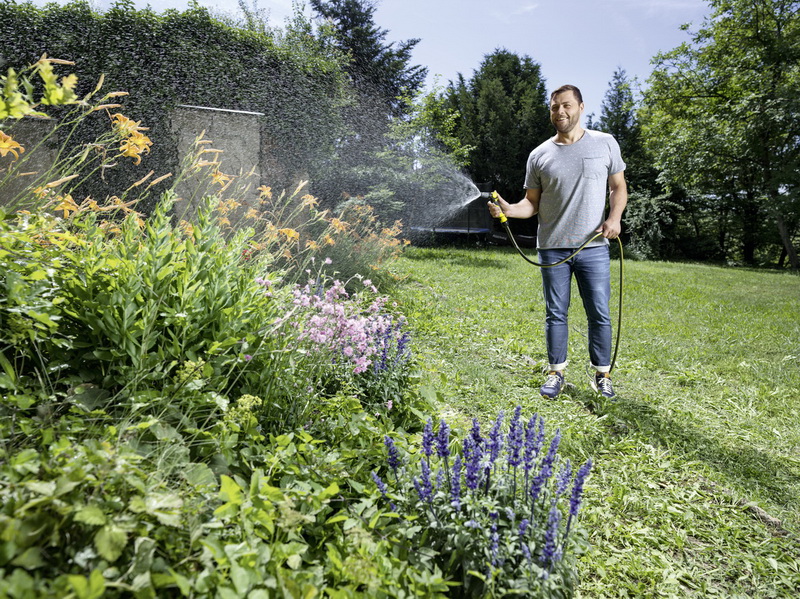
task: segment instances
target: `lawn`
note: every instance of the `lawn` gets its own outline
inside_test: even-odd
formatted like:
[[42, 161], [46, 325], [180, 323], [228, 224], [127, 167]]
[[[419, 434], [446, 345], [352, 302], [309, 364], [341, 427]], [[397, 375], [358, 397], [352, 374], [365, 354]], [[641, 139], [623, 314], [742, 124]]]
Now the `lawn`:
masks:
[[[618, 397], [612, 401], [599, 399], [588, 385], [585, 317], [574, 287], [567, 390], [556, 400], [545, 400], [537, 393], [546, 359], [543, 337], [544, 312], [539, 272], [507, 248], [464, 248], [409, 248], [396, 267], [405, 280], [394, 293], [415, 329], [415, 353], [421, 364], [423, 393], [434, 399], [441, 412], [457, 428], [476, 416], [484, 420], [520, 404], [526, 414], [538, 413], [546, 418], [549, 430], [562, 429], [564, 455], [580, 462], [591, 456], [595, 464], [587, 485], [581, 523], [588, 529], [591, 547], [581, 558], [580, 597], [796, 597], [800, 592], [800, 357], [800, 277], [779, 273], [702, 265], [626, 261], [622, 335], [614, 379]], [[614, 289], [612, 310], [616, 313], [618, 294]], [[612, 262], [612, 282], [620, 264]]]

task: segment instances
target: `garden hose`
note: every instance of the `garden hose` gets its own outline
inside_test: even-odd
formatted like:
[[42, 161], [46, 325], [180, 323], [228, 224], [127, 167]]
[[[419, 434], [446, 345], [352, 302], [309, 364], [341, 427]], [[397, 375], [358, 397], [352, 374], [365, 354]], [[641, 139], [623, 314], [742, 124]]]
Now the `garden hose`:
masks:
[[[600, 231], [586, 241], [570, 255], [562, 260], [551, 264], [543, 264], [530, 259], [522, 250], [519, 246], [510, 228], [506, 215], [501, 212], [499, 219], [513, 245], [519, 254], [529, 263], [540, 268], [548, 268], [560, 265], [565, 263], [573, 258], [585, 248], [591, 242], [602, 236]], [[624, 263], [624, 255], [622, 243], [618, 236], [617, 239], [620, 255], [619, 284], [619, 302], [617, 324], [617, 331], [612, 360], [609, 371], [613, 371], [616, 363], [618, 349], [620, 344], [622, 323], [623, 305]], [[492, 191], [491, 198], [494, 203], [499, 205], [497, 192]]]

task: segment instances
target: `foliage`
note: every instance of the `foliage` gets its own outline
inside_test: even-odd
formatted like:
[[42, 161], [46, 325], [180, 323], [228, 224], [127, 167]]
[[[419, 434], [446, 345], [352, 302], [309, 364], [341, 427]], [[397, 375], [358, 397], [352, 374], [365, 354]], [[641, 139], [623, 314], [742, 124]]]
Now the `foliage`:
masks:
[[368, 97], [377, 99], [383, 105], [385, 113], [396, 117], [403, 115], [407, 107], [401, 98], [407, 95], [414, 95], [423, 85], [428, 69], [418, 65], [410, 66], [411, 52], [420, 40], [414, 39], [400, 42], [396, 48], [394, 42], [385, 44], [388, 31], [379, 28], [374, 22], [375, 4], [370, 0], [311, 0], [311, 6], [320, 18], [332, 24], [336, 33], [337, 46], [350, 57], [346, 69], [357, 90]]
[[[343, 309], [345, 324], [362, 325], [372, 370], [328, 369], [328, 355], [309, 341], [318, 315], [293, 304], [292, 282], [303, 276], [302, 268], [322, 260], [317, 252], [347, 240], [368, 259], [389, 257], [398, 243], [391, 232], [370, 231], [371, 220], [363, 218], [356, 237], [346, 221], [316, 208], [313, 196], [260, 190], [259, 210], [241, 212], [234, 180], [205, 158], [203, 140], [172, 184], [190, 172], [209, 179], [203, 205], [191, 219], [179, 220], [171, 189], [161, 194], [149, 218], [133, 210], [161, 177], [149, 182], [152, 172], [123, 193], [101, 200], [79, 199], [74, 173], [50, 182], [51, 173], [69, 172], [84, 149], [73, 137], [58, 152], [64, 158], [43, 174], [43, 185], [27, 184], [16, 162], [36, 152], [7, 144], [13, 160], [3, 185], [18, 184], [21, 212], [0, 211], [0, 526], [0, 597], [256, 597], [287, 596], [384, 597], [441, 596], [448, 587], [435, 565], [409, 558], [410, 548], [399, 550], [365, 514], [376, 508], [368, 491], [369, 472], [382, 458], [380, 441], [386, 433], [417, 429], [428, 402], [414, 392], [400, 313], [385, 314], [385, 298], [364, 305], [346, 297], [341, 284], [329, 307]], [[94, 167], [109, 169], [121, 158], [137, 159], [145, 146], [142, 125], [117, 112], [106, 124], [112, 130], [93, 147], [104, 149]], [[77, 123], [108, 107], [87, 96], [73, 119]], [[355, 337], [338, 329], [331, 336], [331, 347], [347, 346]], [[72, 102], [65, 93], [52, 103]], [[42, 61], [30, 73], [45, 72]]]
[[388, 485], [375, 472], [372, 477], [388, 508], [406, 519], [398, 522], [398, 534], [411, 537], [422, 553], [435, 552], [433, 557], [445, 573], [462, 584], [451, 593], [459, 597], [529, 595], [540, 597], [572, 597], [576, 586], [575, 556], [582, 551], [584, 542], [577, 528], [577, 517], [584, 483], [591, 467], [589, 460], [573, 476], [570, 461], [558, 458], [559, 430], [549, 444], [545, 443], [544, 420], [535, 415], [526, 422], [521, 419], [521, 407], [517, 406], [506, 429], [502, 410], [485, 438], [481, 433], [479, 421], [475, 418], [471, 430], [465, 435], [460, 453], [451, 452], [450, 426], [442, 419], [435, 434], [431, 418], [423, 431], [420, 450], [406, 464], [390, 436], [385, 439], [388, 452]]
[[[178, 167], [170, 148], [170, 110], [181, 104], [260, 112], [269, 115], [264, 124], [269, 139], [286, 141], [274, 145], [274, 158], [292, 170], [291, 177], [303, 172], [315, 176], [313, 165], [331, 152], [334, 141], [341, 135], [341, 104], [349, 92], [341, 66], [342, 58], [323, 29], [316, 36], [309, 23], [297, 15], [280, 35], [249, 31], [230, 26], [212, 18], [206, 9], [196, 4], [182, 12], [171, 10], [158, 14], [151, 9], [136, 10], [131, 2], [118, 0], [106, 12], [94, 12], [86, 0], [76, 0], [62, 7], [53, 3], [41, 8], [9, 1], [0, 4], [0, 34], [5, 41], [2, 66], [17, 69], [36, 60], [44, 52], [65, 60], [80, 60], [81, 79], [74, 91], [80, 96], [91, 91], [86, 82], [98, 81], [102, 75], [110, 88], [127, 90], [131, 95], [124, 100], [123, 112], [135, 121], [149, 123], [149, 137], [157, 142], [150, 154], [143, 159], [141, 170], [128, 165], [92, 179], [82, 193], [99, 197], [118, 193], [151, 169], [160, 172], [175, 172]], [[76, 134], [82, 143], [91, 143], [105, 131], [105, 122], [84, 121]], [[273, 181], [275, 188], [289, 187], [291, 181]], [[139, 210], [147, 212], [153, 207], [144, 201]], [[153, 192], [162, 192], [169, 186], [160, 184]], [[302, 108], [298, 110], [298, 98], [302, 98]]]
[[[469, 147], [467, 172], [475, 183], [496, 190], [512, 202], [521, 199], [520, 189], [524, 180], [527, 158], [532, 148], [546, 139], [550, 130], [545, 84], [540, 65], [527, 56], [522, 57], [505, 50], [497, 50], [486, 56], [467, 82], [460, 73], [456, 82], [451, 81], [444, 95], [446, 107], [457, 114], [455, 134], [463, 147]], [[511, 227], [515, 234], [535, 235], [535, 221], [515, 221]]]
[[713, 14], [693, 36], [693, 41], [656, 57], [656, 67], [650, 78], [641, 115], [645, 139], [666, 182], [673, 186], [684, 186], [696, 194], [704, 194], [711, 207], [710, 218], [720, 217], [719, 235], [724, 240], [726, 221], [733, 215], [740, 234], [741, 256], [747, 263], [755, 263], [755, 248], [771, 243], [758, 226], [762, 222], [770, 222], [778, 233], [781, 246], [794, 270], [800, 268], [794, 242], [799, 221], [794, 190], [797, 185], [797, 168], [786, 166], [798, 164], [798, 91], [800, 84], [800, 14], [797, 1], [773, 0], [742, 2], [735, 0], [712, 0]]
[[388, 297], [377, 295], [377, 289], [370, 279], [357, 278], [364, 288], [351, 294], [346, 291], [346, 283], [338, 280], [330, 281], [317, 275], [302, 287], [297, 285], [293, 293], [297, 314], [293, 317], [292, 326], [298, 329], [298, 340], [308, 342], [308, 352], [316, 356], [317, 363], [329, 366], [323, 376], [322, 384], [328, 394], [335, 395], [346, 388], [360, 398], [366, 410], [390, 413], [395, 405], [400, 408], [408, 383], [410, 356], [409, 335], [405, 328], [405, 318], [385, 312]]

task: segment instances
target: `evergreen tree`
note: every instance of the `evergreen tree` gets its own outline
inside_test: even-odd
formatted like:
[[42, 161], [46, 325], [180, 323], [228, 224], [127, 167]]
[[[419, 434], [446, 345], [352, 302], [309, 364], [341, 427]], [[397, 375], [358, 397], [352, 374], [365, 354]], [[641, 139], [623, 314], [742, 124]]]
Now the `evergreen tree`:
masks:
[[330, 21], [335, 29], [339, 46], [350, 55], [351, 60], [347, 69], [355, 87], [363, 94], [378, 98], [386, 106], [388, 113], [394, 116], [402, 115], [408, 104], [401, 98], [415, 95], [423, 85], [427, 74], [427, 68], [410, 64], [412, 50], [420, 40], [416, 38], [397, 43], [385, 43], [388, 31], [377, 26], [374, 21], [376, 6], [374, 0], [311, 0], [311, 6], [319, 16]]
[[497, 50], [485, 57], [479, 68], [468, 82], [460, 73], [455, 83], [451, 82], [446, 92], [449, 106], [459, 114], [457, 134], [462, 144], [471, 147], [467, 169], [475, 181], [489, 184], [510, 201], [521, 200], [527, 159], [529, 152], [551, 134], [545, 83], [542, 77], [540, 65], [527, 56], [521, 57], [505, 50]]

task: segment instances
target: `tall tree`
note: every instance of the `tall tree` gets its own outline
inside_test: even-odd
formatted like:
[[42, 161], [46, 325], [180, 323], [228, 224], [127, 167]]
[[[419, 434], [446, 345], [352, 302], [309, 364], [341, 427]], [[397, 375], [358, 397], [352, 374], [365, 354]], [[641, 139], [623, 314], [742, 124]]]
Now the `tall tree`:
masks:
[[629, 202], [624, 218], [626, 231], [629, 237], [627, 245], [638, 254], [647, 258], [660, 258], [669, 252], [670, 226], [674, 223], [677, 204], [669, 194], [665, 194], [657, 178], [658, 174], [644, 148], [637, 112], [637, 106], [632, 83], [628, 78], [625, 70], [620, 67], [614, 73], [603, 100], [600, 118], [586, 126], [611, 134], [619, 143], [622, 156], [626, 163], [626, 178], [629, 190]]
[[800, 213], [796, 193], [800, 176], [800, 2], [796, 0], [711, 0], [712, 13], [690, 42], [656, 57], [656, 64], [646, 92], [642, 115], [647, 146], [651, 149], [666, 181], [691, 188], [714, 200], [715, 211], [734, 213], [739, 225], [743, 259], [754, 262], [756, 250], [765, 244], [764, 223], [769, 223], [777, 232], [783, 252], [794, 270], [800, 269], [794, 240], [800, 227]]
[[423, 85], [427, 74], [427, 68], [411, 64], [412, 49], [421, 41], [415, 38], [401, 42], [386, 42], [388, 31], [377, 26], [374, 21], [376, 0], [311, 0], [310, 5], [319, 16], [331, 22], [337, 34], [338, 43], [343, 50], [349, 53], [351, 60], [348, 67], [348, 71], [355, 86], [360, 92], [380, 99], [387, 107], [390, 115], [397, 116], [402, 115], [408, 104], [401, 98], [415, 95]]
[[531, 150], [550, 135], [551, 131], [545, 86], [540, 65], [527, 56], [522, 57], [505, 50], [496, 50], [484, 59], [469, 81], [459, 74], [456, 83], [451, 82], [446, 92], [449, 106], [459, 114], [457, 134], [464, 146], [472, 146], [467, 169], [475, 181], [489, 183], [509, 200], [521, 198], [527, 159]]

